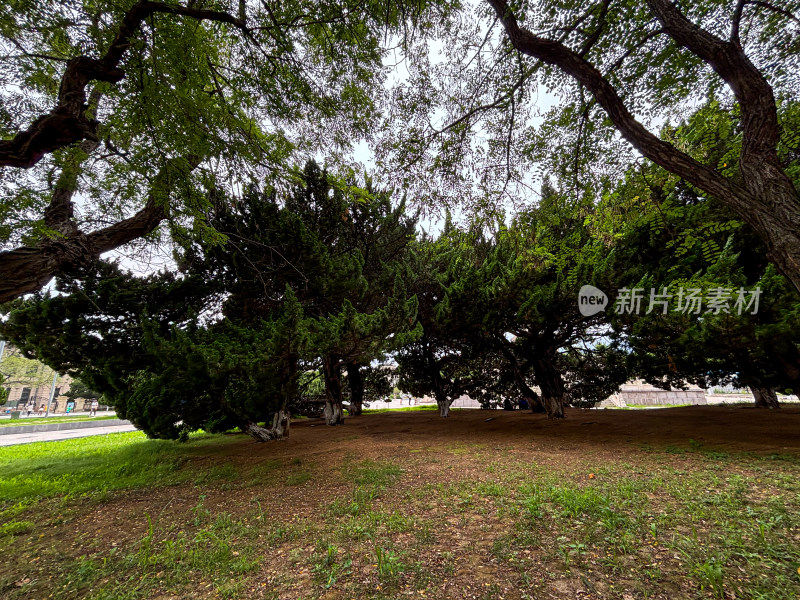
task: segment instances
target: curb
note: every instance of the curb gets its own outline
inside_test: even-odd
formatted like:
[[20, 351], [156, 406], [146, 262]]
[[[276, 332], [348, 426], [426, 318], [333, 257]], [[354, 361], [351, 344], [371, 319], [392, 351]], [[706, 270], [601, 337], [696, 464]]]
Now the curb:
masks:
[[0, 435], [5, 435], [68, 430], [127, 425], [131, 424], [130, 421], [121, 419], [107, 419], [99, 421], [85, 421], [73, 423], [66, 422], [35, 425], [27, 425], [0, 427]]

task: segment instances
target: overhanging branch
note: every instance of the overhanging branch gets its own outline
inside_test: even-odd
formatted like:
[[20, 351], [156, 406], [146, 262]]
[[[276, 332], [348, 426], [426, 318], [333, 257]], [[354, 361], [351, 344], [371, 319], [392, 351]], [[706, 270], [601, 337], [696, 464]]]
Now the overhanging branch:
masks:
[[185, 179], [200, 162], [200, 157], [193, 155], [189, 157], [169, 160], [153, 181], [147, 201], [144, 207], [131, 217], [110, 226], [88, 234], [74, 230], [68, 235], [46, 240], [35, 246], [27, 246], [0, 253], [0, 304], [26, 294], [38, 291], [59, 273], [84, 266], [99, 258], [101, 254], [125, 244], [153, 231], [166, 216], [166, 201], [170, 191], [180, 179]]
[[247, 33], [246, 22], [227, 13], [141, 0], [128, 10], [121, 22], [117, 34], [103, 57], [99, 59], [82, 56], [69, 59], [62, 77], [56, 105], [48, 113], [37, 118], [28, 129], [17, 133], [12, 139], [0, 141], [0, 165], [21, 168], [32, 168], [47, 154], [85, 139], [97, 142], [97, 121], [89, 116], [86, 94], [86, 87], [93, 81], [116, 84], [126, 76], [119, 65], [145, 19], [155, 14], [160, 13], [229, 24]]
[[520, 52], [557, 67], [586, 87], [604, 109], [618, 131], [642, 154], [657, 164], [713, 195], [729, 198], [745, 207], [749, 201], [746, 192], [720, 175], [647, 130], [630, 112], [613, 86], [592, 64], [562, 43], [537, 36], [520, 26], [505, 0], [487, 0], [504, 26], [511, 43]]

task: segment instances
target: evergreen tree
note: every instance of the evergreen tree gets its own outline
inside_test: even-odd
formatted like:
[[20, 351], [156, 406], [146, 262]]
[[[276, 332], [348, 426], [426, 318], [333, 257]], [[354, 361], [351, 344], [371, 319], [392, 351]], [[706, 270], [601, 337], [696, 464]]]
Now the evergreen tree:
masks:
[[436, 400], [440, 416], [447, 417], [452, 403], [464, 394], [490, 402], [499, 380], [498, 373], [494, 367], [497, 357], [475, 341], [476, 331], [464, 312], [454, 311], [448, 303], [448, 291], [460, 282], [467, 272], [480, 267], [490, 249], [491, 243], [478, 231], [463, 231], [454, 227], [448, 214], [444, 229], [437, 239], [423, 239], [418, 243], [409, 263], [407, 278], [411, 281], [410, 288], [418, 299], [417, 323], [422, 329], [422, 335], [400, 349], [396, 356], [400, 387], [416, 396], [430, 395]]
[[[210, 242], [203, 230], [185, 232], [177, 258], [182, 274], [165, 273], [140, 280], [102, 263], [80, 277], [59, 281], [60, 295], [19, 303], [2, 331], [48, 362], [79, 376], [111, 400], [119, 412], [154, 437], [179, 438], [198, 428], [215, 431], [237, 426], [259, 440], [288, 435], [289, 410], [300, 393], [300, 376], [319, 359], [336, 376], [344, 363], [367, 364], [413, 334], [414, 299], [408, 297], [391, 261], [398, 250], [385, 240], [390, 229], [377, 226], [369, 236], [382, 241], [366, 246], [374, 255], [369, 264], [357, 241], [358, 231], [346, 223], [355, 192], [310, 163], [289, 192], [274, 188], [264, 193], [251, 188], [239, 203], [220, 193], [211, 198], [204, 220], [225, 238]], [[387, 195], [373, 212], [395, 225], [396, 245], [406, 245], [414, 221], [405, 222], [402, 208], [392, 209]], [[326, 419], [331, 425], [342, 422], [342, 397], [335, 378], [326, 376]], [[362, 271], [366, 263], [374, 270], [372, 290]], [[272, 422], [272, 427], [260, 427], [262, 421]]]
[[448, 310], [473, 328], [469, 338], [478, 349], [487, 348], [502, 357], [504, 378], [512, 382], [534, 410], [544, 409], [550, 418], [563, 418], [565, 406], [571, 405], [590, 406], [615, 392], [627, 378], [622, 352], [609, 335], [610, 329], [603, 311], [587, 317], [580, 312], [577, 293], [586, 283], [603, 288], [613, 273], [607, 250], [593, 239], [589, 228], [591, 204], [570, 204], [550, 184], [544, 184], [540, 206], [519, 215], [509, 227], [499, 227], [494, 245], [484, 261], [460, 277], [447, 292]]
[[[799, 304], [789, 281], [777, 273], [760, 238], [726, 206], [717, 200], [700, 198], [690, 185], [653, 167], [629, 171], [625, 181], [608, 200], [618, 208], [633, 205], [637, 210], [622, 228], [616, 254], [625, 271], [618, 287], [637, 288], [647, 293], [652, 289], [672, 297], [672, 303], [666, 313], [660, 308], [645, 315], [615, 314], [615, 327], [631, 349], [632, 364], [637, 374], [651, 383], [666, 388], [692, 382], [702, 386], [728, 384], [751, 388], [758, 406], [778, 407], [775, 388], [796, 393], [800, 389]], [[692, 152], [725, 169], [732, 179], [740, 178], [736, 162], [738, 132], [735, 116], [712, 100], [695, 113], [686, 124], [665, 133]], [[724, 292], [727, 296], [717, 309], [706, 304], [697, 310], [679, 310], [678, 297], [693, 289], [703, 303]], [[740, 293], [749, 304], [754, 290], [760, 290], [757, 313], [751, 314], [756, 306], [736, 308]], [[797, 175], [796, 160], [789, 160], [787, 172]], [[786, 119], [792, 118], [795, 111], [788, 105]]]
[[73, 401], [78, 399], [91, 400], [99, 400], [102, 398], [102, 394], [93, 390], [79, 379], [74, 379], [70, 384], [68, 391], [63, 395]]

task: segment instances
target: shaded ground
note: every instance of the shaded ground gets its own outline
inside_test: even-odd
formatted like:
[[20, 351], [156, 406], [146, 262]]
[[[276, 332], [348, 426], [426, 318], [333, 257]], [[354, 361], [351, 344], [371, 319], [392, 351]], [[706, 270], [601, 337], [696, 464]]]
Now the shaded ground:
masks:
[[[294, 422], [290, 440], [259, 445], [242, 436], [217, 436], [180, 445], [131, 438], [136, 460], [113, 453], [104, 455], [107, 464], [91, 482], [78, 479], [59, 488], [54, 481], [68, 476], [41, 462], [0, 464], [0, 483], [5, 533], [0, 546], [0, 597], [9, 598], [509, 598], [769, 598], [798, 598], [800, 587], [800, 407], [771, 412], [747, 407], [720, 406], [640, 411], [570, 411], [565, 422], [553, 422], [535, 414], [460, 410], [444, 420], [429, 412], [364, 415], [334, 429], [310, 420]], [[65, 493], [107, 487], [108, 492]], [[135, 483], [119, 483], [135, 475]]]

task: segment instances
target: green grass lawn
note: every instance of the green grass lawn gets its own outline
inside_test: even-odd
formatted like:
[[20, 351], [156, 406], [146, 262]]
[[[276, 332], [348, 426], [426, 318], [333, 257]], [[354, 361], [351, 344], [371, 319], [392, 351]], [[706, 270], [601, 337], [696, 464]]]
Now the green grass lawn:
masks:
[[170, 485], [181, 482], [191, 475], [180, 467], [184, 460], [199, 448], [212, 444], [217, 445], [225, 442], [225, 437], [200, 434], [191, 435], [189, 442], [182, 444], [166, 440], [150, 440], [142, 433], [137, 431], [50, 442], [40, 442], [0, 448], [0, 503], [19, 502], [24, 504], [58, 496], [68, 498], [79, 497], [89, 494], [104, 494], [112, 490]]
[[117, 415], [105, 415], [93, 417], [86, 415], [77, 415], [73, 416], [43, 417], [26, 417], [18, 419], [0, 419], [0, 427], [19, 426], [28, 426], [44, 424], [71, 422], [78, 422], [117, 419]]
[[[399, 408], [368, 409], [363, 410], [363, 414], [377, 414], [399, 412], [433, 411], [439, 410], [437, 404], [427, 405], [408, 406]], [[450, 411], [460, 410], [456, 408], [451, 408]]]
[[[0, 448], [0, 553], [16, 558], [0, 568], [0, 597], [12, 599], [52, 597], [121, 600], [155, 598], [279, 598], [328, 599], [473, 598], [478, 600], [588, 597], [615, 600], [654, 598], [796, 600], [800, 592], [800, 462], [796, 455], [725, 452], [692, 440], [680, 445], [626, 447], [613, 454], [602, 448], [546, 445], [532, 455], [528, 448], [481, 437], [456, 441], [429, 435], [406, 436], [387, 442], [363, 434], [396, 421], [369, 416], [350, 428], [306, 429], [293, 432], [293, 451], [287, 455], [284, 442], [257, 446], [241, 436], [194, 435], [187, 443], [147, 440], [140, 432]], [[122, 514], [127, 525], [97, 528], [97, 519]]]

